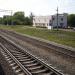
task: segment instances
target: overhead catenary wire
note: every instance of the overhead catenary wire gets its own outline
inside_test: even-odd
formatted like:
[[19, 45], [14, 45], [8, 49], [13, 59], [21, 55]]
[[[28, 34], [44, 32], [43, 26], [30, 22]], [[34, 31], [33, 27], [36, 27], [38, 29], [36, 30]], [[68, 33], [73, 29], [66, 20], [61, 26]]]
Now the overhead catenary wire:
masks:
[[[9, 12], [11, 15], [11, 17], [13, 16], [12, 13], [13, 15], [13, 10], [12, 10], [0, 9], [0, 12]], [[12, 17], [11, 20], [11, 25], [13, 25], [13, 22]], [[8, 26], [8, 22], [7, 20], [7, 24]]]

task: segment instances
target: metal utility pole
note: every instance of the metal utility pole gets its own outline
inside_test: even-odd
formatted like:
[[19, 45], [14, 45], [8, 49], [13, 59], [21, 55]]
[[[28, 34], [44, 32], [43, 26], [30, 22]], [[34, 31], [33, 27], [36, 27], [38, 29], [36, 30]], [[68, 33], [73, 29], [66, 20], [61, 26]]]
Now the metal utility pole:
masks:
[[13, 17], [12, 13], [13, 13], [11, 9], [11, 25], [13, 25]]
[[57, 32], [58, 30], [58, 6], [56, 12], [57, 10]]

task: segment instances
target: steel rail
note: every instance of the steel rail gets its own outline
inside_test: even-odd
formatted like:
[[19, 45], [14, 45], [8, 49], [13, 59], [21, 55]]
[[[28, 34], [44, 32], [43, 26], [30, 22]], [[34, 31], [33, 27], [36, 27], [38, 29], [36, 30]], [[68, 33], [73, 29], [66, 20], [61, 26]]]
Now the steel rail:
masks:
[[[23, 49], [25, 49], [20, 46], [21, 45], [15, 44], [14, 42], [8, 39], [7, 37], [4, 37], [3, 35], [1, 37], [4, 38], [6, 41], [14, 45], [15, 47], [17, 47], [27, 53], [29, 56], [31, 56], [32, 58], [34, 58], [39, 61], [41, 64], [45, 65], [48, 68], [52, 71], [58, 75], [65, 75], [63, 73], [57, 71], [57, 70], [47, 64], [36, 57]], [[8, 51], [9, 54], [11, 53]], [[17, 62], [19, 62], [17, 61]], [[24, 68], [24, 67], [22, 66]], [[3, 46], [2, 46], [3, 47]], [[7, 50], [6, 50], [7, 51]], [[12, 54], [11, 54], [12, 55]], [[14, 57], [15, 58], [15, 57]], [[17, 60], [17, 59], [16, 59]], [[25, 70], [25, 69], [24, 70]]]
[[23, 71], [26, 75], [32, 75], [20, 62], [10, 53], [11, 52], [6, 49], [8, 48], [5, 48], [0, 42], [0, 46], [6, 51], [4, 52], [8, 52], [7, 53], [18, 65]]
[[[35, 44], [41, 46], [41, 47], [45, 47], [50, 49], [54, 49], [55, 48], [55, 50], [65, 55], [67, 55], [72, 57], [75, 58], [75, 51], [72, 51], [68, 49], [66, 50], [65, 48], [55, 46], [51, 44], [46, 43], [47, 44], [49, 45], [42, 44], [38, 42], [40, 42], [45, 43], [39, 40], [30, 37], [30, 38], [26, 36], [25, 38], [29, 39], [29, 41], [33, 40]], [[13, 38], [10, 36], [10, 34], [6, 35], [6, 33], [3, 33], [5, 35], [8, 36], [8, 37]], [[25, 40], [28, 41], [28, 40]], [[59, 50], [59, 49], [61, 49]], [[66, 51], [64, 52], [64, 51]], [[71, 53], [73, 53], [71, 54]], [[49, 46], [50, 45], [50, 46]]]

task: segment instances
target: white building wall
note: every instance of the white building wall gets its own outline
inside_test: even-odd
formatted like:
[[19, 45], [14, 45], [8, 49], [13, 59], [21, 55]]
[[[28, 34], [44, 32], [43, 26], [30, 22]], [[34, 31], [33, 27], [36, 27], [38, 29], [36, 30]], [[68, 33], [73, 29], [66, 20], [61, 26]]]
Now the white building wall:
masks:
[[[39, 16], [33, 17], [33, 26], [48, 27], [46, 28], [51, 29], [54, 27], [57, 27], [57, 15], [52, 15], [50, 16]], [[67, 14], [59, 14], [58, 17], [58, 26], [64, 28], [68, 27], [67, 26]], [[63, 20], [62, 21], [62, 19], [63, 19]]]
[[64, 13], [64, 27], [67, 28], [67, 15], [68, 14]]
[[[62, 28], [66, 28], [67, 26], [67, 14], [59, 14], [58, 17], [58, 26]], [[57, 15], [53, 15], [53, 20], [52, 21], [53, 27], [57, 27]], [[62, 21], [62, 19], [63, 19], [63, 20]]]
[[49, 25], [49, 21], [51, 18], [51, 16], [35, 16], [37, 17], [33, 17], [33, 26], [38, 26], [47, 27]]

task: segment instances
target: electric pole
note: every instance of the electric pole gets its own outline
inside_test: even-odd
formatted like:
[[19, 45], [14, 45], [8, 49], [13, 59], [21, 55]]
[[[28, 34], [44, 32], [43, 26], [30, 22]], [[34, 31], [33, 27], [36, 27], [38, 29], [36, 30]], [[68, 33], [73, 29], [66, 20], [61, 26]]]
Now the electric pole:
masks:
[[58, 6], [56, 12], [57, 10], [57, 32], [58, 30]]
[[12, 13], [13, 13], [11, 9], [11, 25], [13, 25], [13, 17]]

